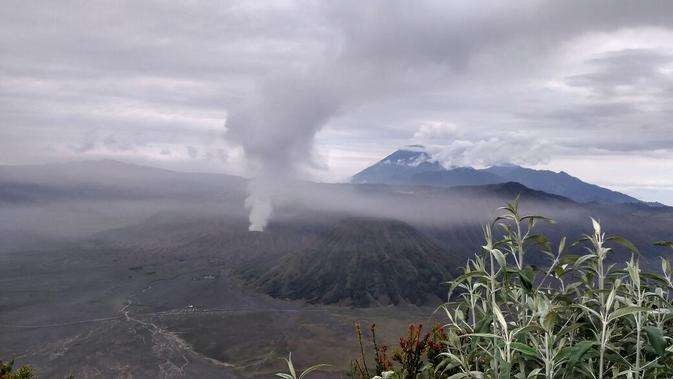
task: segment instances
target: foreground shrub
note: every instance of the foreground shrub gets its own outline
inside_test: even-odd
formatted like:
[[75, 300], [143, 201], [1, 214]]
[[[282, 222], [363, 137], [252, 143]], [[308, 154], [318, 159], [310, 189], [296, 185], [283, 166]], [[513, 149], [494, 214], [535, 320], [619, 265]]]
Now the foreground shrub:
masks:
[[[592, 219], [593, 231], [572, 245], [583, 249], [584, 255], [571, 255], [566, 252], [566, 239], [562, 238], [554, 248], [546, 237], [535, 232], [536, 224], [552, 221], [540, 216], [521, 216], [517, 200], [500, 209], [503, 214], [484, 227], [485, 246], [466, 264], [463, 275], [450, 282], [449, 301], [438, 308], [448, 321], [441, 328], [423, 336], [420, 326], [411, 327], [407, 337], [402, 338], [391, 363], [386, 350], [375, 344], [376, 376], [384, 378], [616, 378], [673, 378], [673, 311], [672, 302], [673, 276], [670, 261], [661, 259], [662, 274], [642, 272], [638, 249], [622, 237], [605, 235], [598, 222]], [[627, 249], [632, 257], [620, 265], [611, 264], [609, 257], [616, 247]], [[543, 268], [528, 264], [527, 254], [544, 254], [550, 263]], [[355, 376], [370, 377], [364, 353], [356, 365]], [[673, 247], [672, 242], [660, 242], [661, 247]]]
[[329, 366], [330, 365], [322, 364], [315, 365], [305, 369], [298, 375], [293, 363], [291, 353], [288, 358], [284, 359], [288, 368], [288, 373], [276, 373], [275, 376], [285, 379], [303, 379], [313, 372]]
[[35, 377], [32, 369], [30, 366], [24, 365], [14, 370], [14, 361], [4, 362], [0, 360], [0, 379], [30, 379]]

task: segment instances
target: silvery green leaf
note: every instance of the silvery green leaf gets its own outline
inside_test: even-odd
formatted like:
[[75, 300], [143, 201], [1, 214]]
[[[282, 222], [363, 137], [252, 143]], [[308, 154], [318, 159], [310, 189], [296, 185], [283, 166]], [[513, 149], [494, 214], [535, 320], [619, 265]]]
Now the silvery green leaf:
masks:
[[594, 231], [596, 235], [600, 235], [601, 233], [601, 227], [599, 222], [597, 221], [592, 217], [591, 219]]
[[635, 314], [641, 312], [646, 312], [650, 311], [650, 309], [642, 307], [632, 306], [627, 306], [629, 307], [620, 308], [611, 313], [608, 317], [608, 322], [610, 322], [624, 316], [629, 315]]
[[606, 303], [606, 309], [610, 310], [611, 309], [615, 298], [616, 293], [616, 289], [614, 286], [608, 296]]
[[527, 377], [529, 379], [534, 378], [537, 376], [543, 375], [542, 373], [542, 369], [540, 368], [536, 368], [529, 373]]
[[671, 266], [670, 262], [666, 259], [662, 257], [661, 260], [661, 264], [662, 270], [664, 274], [670, 276], [671, 274]]
[[620, 236], [609, 236], [611, 237], [607, 238], [609, 240], [617, 243], [628, 249], [631, 252], [637, 255], [640, 255], [640, 253], [636, 246], [631, 242], [624, 238]]
[[512, 342], [511, 347], [515, 350], [525, 355], [533, 357], [538, 357], [539, 355], [538, 351], [532, 347], [529, 346], [525, 344], [517, 342]]
[[508, 326], [507, 328], [507, 323], [497, 303], [493, 301], [492, 305], [493, 311], [501, 327], [505, 332], [507, 335]]
[[562, 237], [559, 244], [558, 251], [559, 255], [565, 250], [566, 240], [566, 236]]

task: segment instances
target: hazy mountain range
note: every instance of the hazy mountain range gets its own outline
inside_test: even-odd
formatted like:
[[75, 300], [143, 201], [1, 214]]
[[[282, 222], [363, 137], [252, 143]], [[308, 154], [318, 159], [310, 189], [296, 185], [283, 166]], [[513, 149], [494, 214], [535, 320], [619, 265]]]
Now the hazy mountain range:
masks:
[[[35, 241], [57, 241], [63, 238], [87, 238], [105, 233], [106, 240], [114, 240], [143, 254], [172, 251], [179, 255], [222, 254], [235, 272], [254, 289], [280, 298], [301, 299], [316, 303], [333, 303], [360, 306], [380, 304], [425, 303], [445, 290], [437, 284], [449, 278], [481, 244], [481, 226], [491, 218], [498, 207], [520, 195], [524, 212], [542, 214], [555, 219], [557, 231], [575, 239], [586, 229], [592, 216], [603, 220], [606, 230], [632, 239], [641, 245], [668, 238], [673, 215], [668, 207], [654, 207], [627, 196], [583, 182], [566, 174], [532, 170], [515, 166], [501, 166], [480, 170], [467, 167], [445, 169], [421, 148], [401, 149], [355, 176], [352, 183], [332, 184], [301, 182], [277, 191], [274, 201], [276, 207], [268, 229], [261, 234], [246, 231], [247, 210], [244, 206], [247, 180], [238, 176], [179, 172], [107, 160], [26, 166], [0, 166], [0, 234], [6, 250], [33, 245]], [[420, 276], [434, 280], [421, 283]], [[410, 279], [404, 286], [394, 285]]]
[[564, 172], [555, 172], [547, 170], [537, 170], [514, 165], [504, 165], [494, 166], [483, 169], [477, 169], [470, 167], [457, 167], [445, 168], [426, 151], [423, 146], [413, 145], [394, 152], [375, 164], [354, 175], [351, 182], [359, 184], [370, 183], [379, 183], [397, 185], [460, 186], [466, 185], [470, 186], [511, 182], [518, 182], [529, 188], [565, 197], [581, 203], [593, 202], [606, 204], [625, 203], [640, 203], [641, 201], [625, 194], [585, 182]]
[[[422, 152], [402, 150], [357, 176], [367, 184], [292, 182], [274, 189], [274, 212], [264, 232], [248, 232], [247, 179], [230, 175], [185, 173], [107, 160], [23, 166], [0, 166], [0, 272], [3, 288], [0, 292], [2, 335], [0, 355], [10, 357], [31, 352], [23, 358], [39, 369], [42, 377], [89, 376], [120, 377], [129, 366], [140, 377], [160, 377], [165, 361], [190, 362], [186, 369], [189, 377], [237, 377], [235, 373], [220, 375], [231, 364], [250, 372], [250, 357], [262, 353], [269, 358], [255, 365], [255, 377], [270, 377], [290, 343], [302, 341], [295, 350], [309, 364], [336, 356], [351, 357], [353, 320], [367, 319], [382, 325], [398, 321], [402, 328], [415, 321], [424, 320], [432, 310], [425, 308], [417, 319], [418, 305], [434, 307], [447, 292], [445, 285], [483, 245], [482, 225], [498, 213], [496, 209], [520, 195], [522, 213], [552, 217], [557, 224], [539, 226], [555, 246], [563, 234], [573, 241], [592, 228], [589, 216], [600, 220], [606, 233], [625, 236], [641, 248], [641, 265], [658, 268], [663, 249], [652, 246], [653, 241], [672, 239], [673, 207], [654, 207], [642, 202], [585, 203], [522, 184], [522, 180], [501, 179], [505, 168], [447, 170]], [[616, 246], [609, 260], [624, 261], [629, 253]], [[544, 264], [545, 254], [530, 254], [527, 264]], [[329, 352], [315, 350], [309, 339], [331, 346]], [[545, 172], [505, 167], [544, 178]], [[580, 186], [616, 196], [612, 192], [580, 182]], [[283, 336], [269, 341], [268, 336], [281, 330]], [[213, 367], [213, 358], [228, 364]], [[565, 178], [565, 174], [551, 174], [551, 178]], [[109, 349], [110, 341], [123, 348]], [[569, 246], [569, 254], [581, 248]], [[361, 179], [376, 174], [376, 180]]]

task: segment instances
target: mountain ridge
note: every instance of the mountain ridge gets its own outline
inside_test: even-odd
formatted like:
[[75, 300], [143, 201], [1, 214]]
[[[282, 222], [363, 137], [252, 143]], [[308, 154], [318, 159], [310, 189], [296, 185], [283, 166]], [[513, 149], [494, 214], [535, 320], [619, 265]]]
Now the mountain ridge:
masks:
[[218, 196], [232, 190], [238, 193], [244, 193], [247, 180], [241, 177], [225, 174], [184, 172], [108, 159], [25, 165], [0, 165], [0, 204], [16, 204], [47, 203], [65, 200], [88, 200], [148, 198], [160, 198], [170, 196], [197, 197], [201, 196]]
[[[479, 169], [467, 166], [446, 168], [432, 158], [430, 154], [420, 146], [414, 144], [413, 148], [404, 147], [394, 152], [380, 161], [355, 174], [350, 181], [354, 184], [368, 184], [375, 183], [401, 185], [425, 185], [446, 187], [472, 185], [486, 185], [510, 182], [518, 182], [529, 188], [565, 197], [580, 203], [588, 203], [593, 202], [607, 204], [645, 203], [640, 200], [628, 195], [580, 180], [564, 171], [556, 172], [549, 170], [537, 170], [512, 164], [495, 165], [484, 169]], [[408, 162], [433, 162], [432, 165], [389, 164], [390, 157], [395, 157], [403, 155]]]
[[441, 171], [446, 169], [440, 163], [432, 159], [432, 158], [421, 145], [411, 145], [398, 150], [387, 156], [376, 164], [365, 169], [353, 176], [353, 181], [357, 183], [378, 182], [382, 182], [392, 184], [402, 184], [408, 181], [410, 177], [419, 172], [426, 172]]

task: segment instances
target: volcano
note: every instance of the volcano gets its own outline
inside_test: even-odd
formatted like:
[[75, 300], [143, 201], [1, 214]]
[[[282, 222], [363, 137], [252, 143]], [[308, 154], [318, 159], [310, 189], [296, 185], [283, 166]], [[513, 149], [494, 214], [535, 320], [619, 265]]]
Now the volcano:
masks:
[[393, 304], [414, 304], [419, 305], [438, 300], [446, 295], [447, 289], [441, 284], [451, 278], [456, 267], [451, 265], [448, 253], [431, 239], [405, 223], [393, 220], [370, 218], [348, 218], [337, 223], [313, 248], [287, 257], [254, 281], [255, 287], [274, 297], [293, 299], [303, 299], [310, 303], [336, 304], [360, 307]]

